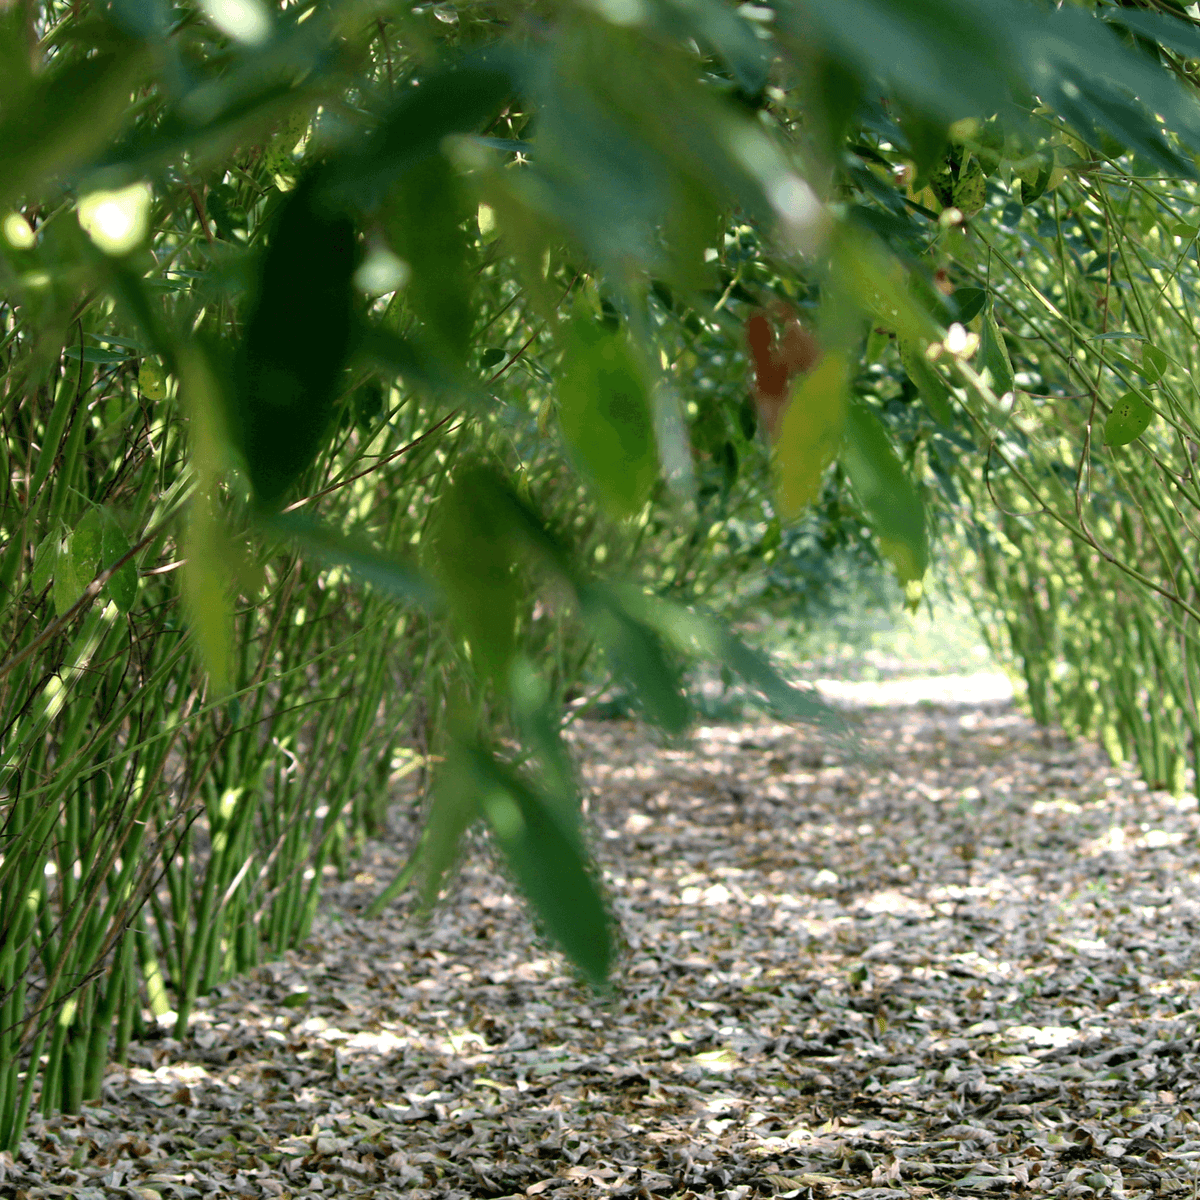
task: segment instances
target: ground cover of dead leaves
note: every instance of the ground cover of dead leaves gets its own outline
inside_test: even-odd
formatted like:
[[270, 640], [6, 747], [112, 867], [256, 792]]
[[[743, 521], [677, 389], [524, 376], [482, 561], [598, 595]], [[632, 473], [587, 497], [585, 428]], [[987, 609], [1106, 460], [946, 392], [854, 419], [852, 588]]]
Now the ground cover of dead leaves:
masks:
[[918, 705], [852, 713], [858, 752], [771, 720], [702, 727], [673, 747], [631, 722], [581, 724], [573, 736], [625, 946], [611, 999], [590, 996], [540, 943], [482, 850], [468, 860], [457, 894], [422, 928], [400, 908], [379, 922], [355, 915], [400, 861], [398, 848], [371, 847], [360, 878], [334, 887], [309, 945], [208, 998], [184, 1043], [166, 1037], [137, 1047], [130, 1066], [111, 1069], [102, 1105], [33, 1125], [19, 1154], [1, 1160], [3, 1195], [96, 1198], [332, 1196], [480, 1197], [871, 1198], [1026, 1195], [1195, 1198], [1200, 1170], [1200, 950], [1200, 848], [1196, 800], [1145, 791], [1093, 749], [1044, 735], [1004, 702], [969, 706]]

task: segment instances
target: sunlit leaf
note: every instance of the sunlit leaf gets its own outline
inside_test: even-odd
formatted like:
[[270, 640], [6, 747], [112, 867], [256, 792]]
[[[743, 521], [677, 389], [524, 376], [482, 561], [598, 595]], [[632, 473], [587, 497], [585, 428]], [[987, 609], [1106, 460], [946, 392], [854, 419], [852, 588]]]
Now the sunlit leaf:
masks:
[[839, 353], [828, 353], [814, 370], [797, 382], [783, 417], [774, 451], [776, 509], [782, 520], [794, 520], [818, 495], [825, 470], [837, 455], [843, 433], [848, 395], [848, 372], [845, 358]]

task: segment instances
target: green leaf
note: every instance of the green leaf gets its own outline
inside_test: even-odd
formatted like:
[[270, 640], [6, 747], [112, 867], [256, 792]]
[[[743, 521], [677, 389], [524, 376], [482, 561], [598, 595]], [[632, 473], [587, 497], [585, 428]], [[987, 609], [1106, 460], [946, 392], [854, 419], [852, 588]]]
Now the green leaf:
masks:
[[817, 497], [825, 470], [837, 455], [845, 419], [848, 394], [848, 373], [844, 356], [831, 352], [826, 355], [818, 366], [794, 385], [790, 402], [782, 421], [773, 457], [775, 472], [775, 505], [781, 520], [794, 521]]
[[487, 468], [467, 467], [459, 472], [440, 501], [428, 549], [432, 557], [430, 567], [446, 592], [452, 619], [469, 644], [473, 663], [481, 677], [492, 679], [499, 688], [505, 686], [515, 646], [517, 618], [521, 589], [516, 567], [510, 519], [504, 507], [495, 503], [492, 473]]
[[32, 568], [30, 586], [35, 595], [41, 595], [50, 583], [56, 566], [61, 538], [56, 535], [50, 535], [43, 540], [36, 551]]
[[[110, 578], [106, 586], [107, 594], [121, 612], [129, 613], [136, 602], [140, 582], [135, 560], [131, 558], [120, 567]], [[104, 569], [108, 569], [127, 554], [131, 548], [130, 543], [114, 516], [106, 511], [102, 529], [101, 564]]]
[[609, 919], [575, 820], [564, 803], [541, 795], [479, 747], [461, 747], [457, 752], [472, 755], [480, 785], [479, 806], [520, 888], [528, 898], [547, 932], [557, 941], [594, 988], [600, 988], [606, 982], [612, 951]]
[[949, 389], [933, 367], [919, 344], [898, 339], [898, 350], [906, 372], [934, 417], [942, 425], [948, 427], [954, 423], [954, 412], [951, 402]]
[[472, 333], [471, 277], [468, 268], [469, 239], [464, 224], [474, 210], [468, 206], [456, 176], [445, 156], [437, 153], [412, 166], [393, 189], [384, 203], [383, 222], [393, 249], [410, 266], [412, 274], [403, 295], [423, 324], [426, 338], [432, 349], [461, 365], [465, 360]]
[[861, 402], [850, 404], [846, 422], [847, 434], [843, 462], [855, 492], [880, 541], [881, 552], [892, 562], [901, 584], [922, 581], [928, 565], [928, 548], [924, 507], [914, 485], [898, 459], [877, 416]]
[[1053, 172], [1053, 164], [1047, 160], [1033, 165], [1022, 170], [1020, 174], [1021, 184], [1021, 196], [1022, 204], [1027, 206], [1036, 202], [1045, 192]]
[[1107, 445], [1114, 447], [1124, 446], [1137, 439], [1149, 427], [1154, 415], [1153, 409], [1141, 393], [1134, 391], [1130, 391], [1116, 401], [1104, 425], [1104, 439]]
[[239, 357], [235, 389], [228, 413], [229, 432], [244, 458], [256, 497], [266, 506], [277, 506], [300, 474], [311, 464], [330, 428], [334, 401], [351, 344], [352, 279], [357, 259], [353, 224], [345, 215], [327, 210], [321, 199], [317, 179], [312, 176], [290, 194], [276, 217]]
[[81, 580], [85, 587], [94, 577], [102, 550], [103, 524], [103, 516], [100, 510], [93, 508], [85, 514], [70, 537], [69, 543], [73, 569], [77, 579]]
[[483, 785], [474, 756], [468, 749], [463, 753], [463, 744], [455, 738], [434, 781], [428, 821], [420, 850], [423, 879], [422, 894], [424, 905], [429, 906], [435, 902], [456, 857], [463, 834], [480, 816], [479, 800]]
[[1014, 374], [1006, 344], [995, 319], [993, 307], [989, 304], [985, 314], [982, 326], [979, 363], [982, 370], [988, 373], [992, 390], [999, 398], [1013, 391], [1015, 386]]
[[1149, 343], [1145, 343], [1142, 347], [1141, 356], [1142, 360], [1141, 373], [1148, 383], [1156, 383], [1161, 379], [1167, 368], [1168, 362], [1166, 354], [1161, 350]]
[[52, 597], [56, 614], [62, 616], [78, 602], [94, 577], [96, 564], [100, 557], [102, 522], [99, 510], [92, 509], [85, 514], [75, 529], [62, 539], [54, 562]]
[[90, 364], [105, 365], [127, 361], [136, 356], [132, 351], [116, 351], [94, 346], [86, 346], [81, 349], [78, 345], [71, 345], [64, 348], [63, 353], [65, 357]]
[[608, 590], [629, 616], [652, 630], [683, 654], [706, 658], [723, 664], [760, 692], [775, 713], [781, 717], [841, 724], [840, 717], [814, 692], [802, 691], [787, 684], [766, 657], [740, 640], [723, 621], [707, 613], [698, 612], [631, 586], [608, 585]]
[[960, 287], [953, 292], [952, 299], [958, 311], [958, 321], [966, 325], [982, 310], [987, 299], [987, 293], [985, 289], [976, 287]]
[[691, 719], [691, 708], [681, 690], [678, 670], [669, 662], [657, 632], [628, 612], [617, 591], [599, 584], [589, 584], [578, 587], [579, 601], [585, 618], [616, 672], [636, 694], [648, 717], [671, 733], [681, 733]]
[[83, 586], [77, 582], [66, 536], [52, 539], [54, 550], [47, 555], [47, 561], [52, 564], [51, 596], [55, 614], [60, 617], [71, 608], [82, 593]]
[[39, 192], [49, 178], [67, 173], [94, 155], [122, 126], [130, 114], [130, 95], [139, 88], [150, 60], [140, 47], [131, 45], [67, 62], [64, 54], [20, 94], [7, 97], [0, 116], [0, 211], [6, 211], [14, 199], [26, 192]]
[[573, 459], [581, 473], [591, 482], [606, 507], [617, 517], [635, 516], [649, 498], [659, 473], [650, 400], [642, 371], [623, 333], [609, 333], [581, 312], [572, 319], [564, 367], [557, 391], [560, 426]]
[[331, 190], [341, 205], [360, 204], [380, 195], [410, 169], [439, 152], [444, 139], [450, 135], [475, 133], [492, 119], [515, 90], [520, 69], [519, 56], [494, 51], [427, 74], [416, 86], [404, 87], [368, 143], [358, 153], [337, 164], [331, 179]]
[[290, 539], [304, 552], [325, 566], [346, 568], [357, 577], [402, 601], [413, 603], [425, 609], [436, 609], [441, 601], [438, 593], [427, 578], [412, 565], [359, 539], [348, 537], [298, 513], [259, 514], [258, 525], [266, 532]]

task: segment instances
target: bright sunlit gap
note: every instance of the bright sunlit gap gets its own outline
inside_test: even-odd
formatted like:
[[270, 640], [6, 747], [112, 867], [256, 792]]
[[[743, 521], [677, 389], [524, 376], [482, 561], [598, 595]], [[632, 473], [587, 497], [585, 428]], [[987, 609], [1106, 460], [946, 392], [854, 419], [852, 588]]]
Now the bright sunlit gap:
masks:
[[77, 205], [78, 218], [81, 226], [98, 248], [110, 255], [125, 254], [141, 243], [147, 234], [152, 193], [149, 183], [140, 182], [124, 188], [110, 191], [101, 190], [82, 196]]
[[269, 39], [271, 31], [270, 16], [265, 6], [258, 0], [201, 0], [201, 8], [207, 18], [218, 30], [234, 40], [249, 46], [260, 46]]

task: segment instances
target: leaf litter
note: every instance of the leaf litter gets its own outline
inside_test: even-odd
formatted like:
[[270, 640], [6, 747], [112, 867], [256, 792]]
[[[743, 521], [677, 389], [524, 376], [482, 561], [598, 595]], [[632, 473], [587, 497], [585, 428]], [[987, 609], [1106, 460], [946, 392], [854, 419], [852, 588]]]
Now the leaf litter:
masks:
[[633, 722], [580, 722], [571, 730], [597, 846], [622, 929], [623, 955], [610, 997], [590, 994], [541, 940], [481, 843], [468, 854], [453, 893], [424, 925], [402, 904], [376, 922], [358, 915], [401, 864], [414, 830], [398, 817], [391, 844], [370, 843], [355, 878], [331, 882], [312, 937], [301, 949], [223, 987], [200, 1004], [184, 1042], [164, 1036], [132, 1047], [130, 1064], [109, 1068], [101, 1105], [32, 1123], [17, 1155], [0, 1154], [0, 1194], [24, 1198], [402, 1196], [416, 1200], [511, 1196], [689, 1198], [1007, 1196], [1195, 1198], [1200, 1171], [1200, 949], [1200, 822], [1194, 797], [1151, 792], [1095, 749], [1039, 729], [1002, 700], [949, 687], [938, 703], [907, 704], [895, 687], [887, 707], [870, 707], [870, 688], [846, 700], [860, 746], [854, 756], [802, 729], [762, 719], [704, 726], [670, 744]]

